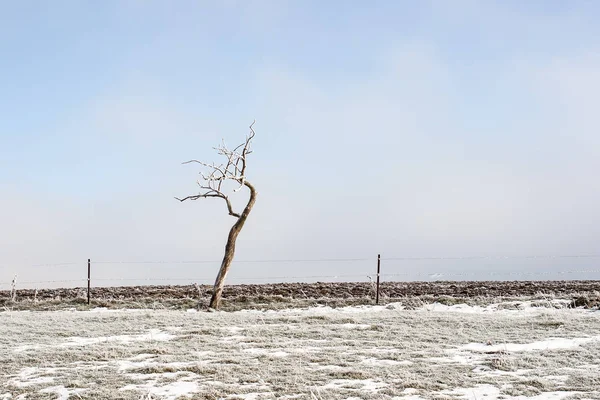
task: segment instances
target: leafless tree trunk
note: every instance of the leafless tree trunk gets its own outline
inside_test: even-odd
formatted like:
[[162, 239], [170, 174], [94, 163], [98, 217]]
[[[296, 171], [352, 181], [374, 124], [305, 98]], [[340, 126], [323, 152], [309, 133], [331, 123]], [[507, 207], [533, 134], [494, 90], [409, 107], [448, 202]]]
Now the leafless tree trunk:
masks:
[[[229, 214], [237, 219], [229, 232], [224, 255], [214, 286], [209, 306], [210, 309], [216, 309], [220, 307], [221, 298], [227, 275], [234, 257], [236, 240], [248, 217], [256, 201], [257, 193], [256, 189], [245, 177], [247, 156], [252, 152], [250, 148], [251, 142], [255, 135], [253, 128], [254, 122], [250, 126], [250, 133], [244, 142], [232, 150], [228, 149], [224, 143], [215, 149], [219, 154], [227, 158], [226, 164], [209, 164], [196, 160], [191, 160], [184, 163], [197, 163], [209, 169], [210, 173], [206, 174], [200, 172], [204, 182], [197, 182], [203, 192], [199, 194], [176, 199], [182, 202], [188, 200], [197, 200], [201, 198], [215, 197], [223, 199], [226, 203]], [[241, 214], [234, 211], [228, 196], [222, 191], [223, 183], [229, 180], [233, 181], [240, 185], [234, 192], [240, 191], [244, 186], [249, 189], [250, 197], [244, 209]]]
[[10, 293], [11, 300], [12, 302], [16, 302], [17, 290], [16, 292], [17, 276], [18, 275], [14, 275], [11, 285], [11, 295]]

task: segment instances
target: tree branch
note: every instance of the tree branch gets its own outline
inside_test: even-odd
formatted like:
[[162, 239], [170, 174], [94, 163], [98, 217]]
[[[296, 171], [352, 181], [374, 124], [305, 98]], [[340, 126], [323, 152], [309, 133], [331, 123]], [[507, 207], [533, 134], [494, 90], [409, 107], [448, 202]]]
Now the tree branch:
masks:
[[240, 214], [233, 211], [232, 205], [228, 197], [221, 193], [217, 194], [207, 193], [203, 193], [205, 194], [192, 195], [181, 198], [175, 197], [176, 200], [183, 202], [189, 200], [194, 201], [203, 198], [215, 197], [224, 199], [226, 203], [228, 210], [229, 215], [234, 216], [232, 217], [240, 218]]
[[233, 150], [229, 150], [223, 141], [219, 146], [214, 148], [219, 155], [226, 157], [226, 163], [217, 165], [213, 162], [211, 164], [195, 159], [184, 162], [181, 164], [189, 164], [194, 163], [199, 164], [207, 169], [206, 173], [200, 172], [203, 182], [198, 181], [197, 183], [204, 192], [199, 194], [187, 196], [183, 198], [176, 198], [178, 201], [183, 202], [189, 200], [197, 200], [201, 198], [216, 197], [225, 200], [228, 210], [229, 215], [233, 216], [239, 219], [241, 214], [234, 212], [232, 205], [228, 197], [221, 190], [223, 182], [230, 180], [238, 183], [240, 186], [232, 191], [237, 192], [246, 186], [250, 189], [252, 194], [253, 189], [252, 185], [246, 183], [246, 177], [247, 155], [252, 153], [250, 148], [251, 142], [255, 135], [254, 128], [255, 120], [249, 127], [250, 133], [246, 138], [244, 142], [235, 147]]

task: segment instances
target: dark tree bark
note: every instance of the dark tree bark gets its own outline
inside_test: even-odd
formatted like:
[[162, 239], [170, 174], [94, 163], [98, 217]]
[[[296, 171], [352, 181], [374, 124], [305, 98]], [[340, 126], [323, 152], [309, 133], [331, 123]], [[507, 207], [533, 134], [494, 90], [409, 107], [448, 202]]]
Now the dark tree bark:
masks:
[[[250, 126], [250, 133], [244, 142], [232, 150], [227, 149], [224, 143], [216, 149], [219, 155], [226, 156], [227, 164], [209, 164], [196, 160], [191, 160], [183, 164], [196, 163], [209, 168], [210, 173], [206, 174], [201, 173], [204, 183], [197, 182], [203, 192], [199, 194], [176, 199], [182, 202], [188, 200], [197, 200], [201, 198], [215, 197], [223, 199], [226, 203], [229, 214], [237, 219], [229, 232], [225, 249], [225, 253], [214, 285], [209, 308], [217, 310], [220, 306], [225, 281], [235, 254], [236, 241], [256, 201], [257, 192], [254, 186], [245, 179], [247, 156], [252, 152], [250, 148], [251, 142], [255, 135], [253, 128], [254, 122]], [[250, 190], [250, 196], [248, 202], [241, 214], [234, 211], [228, 196], [222, 190], [222, 184], [228, 180], [236, 182], [240, 185], [234, 192], [238, 191], [245, 186]]]
[[249, 182], [245, 181], [244, 185], [250, 189], [250, 198], [245, 208], [240, 216], [230, 230], [225, 248], [225, 253], [213, 289], [213, 293], [210, 301], [209, 308], [215, 309], [219, 309], [223, 290], [225, 284], [225, 280], [234, 257], [236, 242], [238, 236], [245, 223], [247, 218], [251, 211], [256, 201], [257, 193], [254, 187]]

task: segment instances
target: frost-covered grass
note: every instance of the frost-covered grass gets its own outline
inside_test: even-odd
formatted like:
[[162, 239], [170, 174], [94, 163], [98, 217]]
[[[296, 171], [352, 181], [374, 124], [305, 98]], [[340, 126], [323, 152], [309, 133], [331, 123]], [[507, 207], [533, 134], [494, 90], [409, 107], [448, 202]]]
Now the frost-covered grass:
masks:
[[365, 306], [339, 308], [319, 307], [300, 309], [215, 313], [160, 310], [107, 310], [40, 312], [0, 312], [0, 399], [204, 399], [454, 399], [600, 399], [600, 311], [566, 309], [567, 302], [549, 301], [545, 303], [517, 302], [479, 306], [433, 304], [409, 311], [397, 303], [379, 307]]

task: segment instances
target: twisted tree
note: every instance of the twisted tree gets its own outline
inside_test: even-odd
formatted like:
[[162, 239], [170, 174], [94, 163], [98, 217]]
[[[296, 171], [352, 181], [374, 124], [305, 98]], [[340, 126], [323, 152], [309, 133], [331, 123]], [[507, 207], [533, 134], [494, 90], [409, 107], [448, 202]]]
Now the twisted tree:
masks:
[[[255, 134], [253, 127], [255, 121], [249, 126], [250, 132], [244, 142], [231, 150], [227, 148], [223, 141], [220, 146], [214, 148], [218, 154], [226, 158], [226, 162], [218, 165], [214, 163], [210, 164], [197, 160], [186, 161], [182, 164], [198, 163], [208, 170], [200, 172], [202, 180], [196, 181], [202, 192], [182, 198], [175, 198], [181, 202], [188, 200], [197, 200], [203, 198], [219, 198], [225, 201], [229, 215], [237, 219], [231, 228], [228, 235], [224, 256], [214, 285], [209, 308], [219, 309], [226, 277], [234, 257], [236, 240], [248, 217], [255, 203], [257, 195], [256, 189], [246, 178], [247, 156], [252, 153], [250, 146]], [[232, 192], [237, 192], [245, 187], [249, 189], [249, 200], [241, 213], [234, 212], [229, 196], [224, 192], [224, 184], [228, 181], [232, 181], [240, 185]]]

